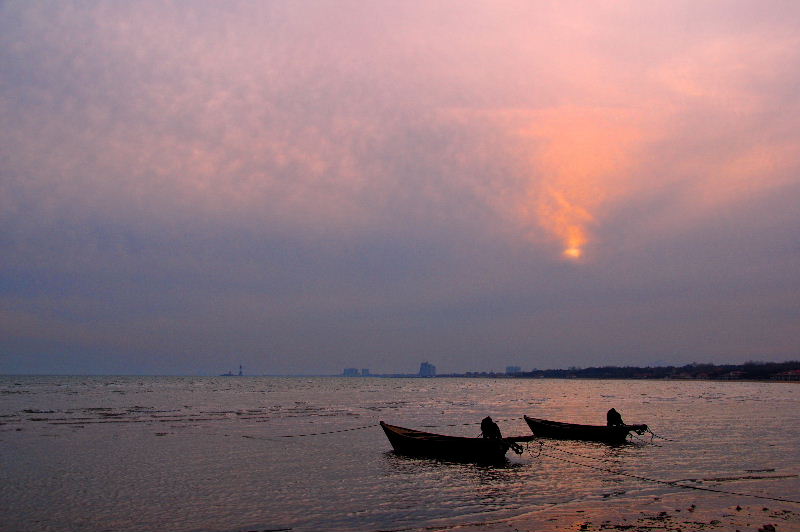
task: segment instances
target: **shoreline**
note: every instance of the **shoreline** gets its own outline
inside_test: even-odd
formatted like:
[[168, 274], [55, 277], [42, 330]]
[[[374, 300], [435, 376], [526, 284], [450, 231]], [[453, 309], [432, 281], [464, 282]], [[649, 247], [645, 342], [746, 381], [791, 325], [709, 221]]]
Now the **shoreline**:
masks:
[[349, 379], [357, 380], [380, 379], [396, 379], [400, 380], [413, 379], [433, 380], [440, 379], [467, 379], [471, 380], [486, 379], [509, 380], [527, 380], [538, 381], [542, 380], [565, 381], [611, 381], [686, 382], [743, 383], [800, 384], [800, 379], [791, 380], [783, 379], [734, 379], [655, 377], [591, 377], [587, 376], [563, 377], [550, 376], [543, 377], [510, 376], [503, 374], [474, 375], [454, 374], [444, 374], [431, 377], [421, 377], [417, 375], [384, 375], [378, 374], [354, 377], [337, 374], [325, 375], [287, 375], [269, 374], [235, 375], [148, 374], [27, 374], [5, 373], [0, 374], [0, 378], [149, 378], [189, 378], [204, 379], [227, 378], [243, 379], [262, 378], [311, 379]]
[[425, 527], [428, 532], [547, 532], [582, 531], [590, 532], [611, 531], [648, 532], [698, 532], [702, 531], [749, 532], [800, 532], [800, 506], [789, 503], [775, 503], [761, 504], [745, 497], [725, 497], [688, 493], [673, 493], [660, 496], [651, 496], [634, 504], [629, 500], [607, 500], [590, 503], [574, 502], [539, 510], [502, 520], [441, 527]]

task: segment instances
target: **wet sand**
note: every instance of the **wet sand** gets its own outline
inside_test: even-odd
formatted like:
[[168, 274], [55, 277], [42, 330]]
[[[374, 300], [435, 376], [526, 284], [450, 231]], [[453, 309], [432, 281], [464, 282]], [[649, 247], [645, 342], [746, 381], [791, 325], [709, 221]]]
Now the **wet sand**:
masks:
[[796, 504], [771, 502], [762, 504], [758, 501], [724, 497], [698, 496], [690, 493], [655, 497], [644, 501], [635, 509], [630, 507], [630, 501], [605, 501], [587, 510], [586, 503], [562, 505], [500, 522], [470, 524], [441, 530], [454, 530], [461, 532], [550, 532], [575, 531], [684, 532], [706, 531], [747, 532], [800, 532], [800, 509]]

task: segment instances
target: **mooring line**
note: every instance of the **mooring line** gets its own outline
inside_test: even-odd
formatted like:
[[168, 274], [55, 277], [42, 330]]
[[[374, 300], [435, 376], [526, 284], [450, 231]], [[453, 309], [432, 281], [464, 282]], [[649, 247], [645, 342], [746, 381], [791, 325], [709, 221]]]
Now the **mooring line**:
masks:
[[[546, 453], [540, 448], [539, 455], [584, 467], [617, 475], [624, 476], [655, 483], [663, 484], [679, 488], [697, 490], [737, 496], [748, 497], [787, 503], [800, 504], [800, 500], [796, 500], [752, 494], [740, 492], [736, 492], [706, 487], [681, 484], [677, 481], [667, 481], [619, 471], [583, 463]], [[556, 448], [556, 450], [567, 452], [560, 449]]]
[[[250, 439], [256, 439], [270, 441], [277, 441], [281, 438], [295, 438], [316, 436], [333, 434], [361, 430], [378, 427], [378, 423], [374, 423], [369, 425], [343, 429], [328, 431], [310, 433], [298, 434], [278, 435], [270, 437], [263, 437], [244, 435], [243, 437]], [[480, 421], [476, 422], [455, 424], [429, 425], [420, 425], [420, 428], [431, 428], [452, 427], [461, 426], [480, 425]], [[501, 422], [517, 420], [519, 418], [505, 418], [495, 420]]]
[[[420, 425], [420, 428], [436, 428], [449, 427], [464, 426], [479, 425], [482, 423], [479, 421], [475, 422], [461, 423], [452, 424], [430, 425]], [[503, 418], [501, 419], [493, 419], [493, 421], [498, 422], [517, 421], [523, 418]]]
[[[706, 487], [681, 484], [677, 481], [667, 481], [619, 471], [583, 463], [550, 454], [544, 452], [544, 444], [539, 440], [539, 453], [534, 457], [544, 456], [583, 467], [640, 480], [667, 485], [679, 488], [761, 499], [796, 504], [800, 504], [800, 500], [795, 500], [777, 497], [773, 497]], [[276, 441], [280, 438], [293, 438], [326, 435], [367, 429], [377, 427], [373, 424], [337, 430], [311, 433], [282, 435], [271, 437], [260, 437], [244, 435], [245, 438]], [[555, 447], [552, 448], [557, 451], [587, 459], [607, 462], [611, 460], [606, 459], [590, 457]], [[424, 428], [431, 428], [476, 425], [480, 422], [470, 423], [439, 425], [423, 425]], [[496, 421], [512, 421], [518, 418], [508, 418], [506, 419], [499, 419]]]
[[295, 438], [315, 436], [334, 434], [367, 429], [376, 427], [375, 423], [368, 425], [337, 430], [312, 433], [281, 435], [269, 437], [265, 437], [246, 435], [242, 435], [244, 438], [268, 441], [280, 441], [280, 439]]
[[648, 430], [653, 437], [667, 441], [673, 442], [677, 442], [678, 440], [671, 439], [660, 435], [654, 432], [648, 428]]
[[557, 446], [550, 446], [549, 448], [556, 450], [560, 452], [586, 459], [599, 461], [604, 462], [616, 463], [617, 461], [613, 459], [605, 458], [598, 458], [590, 456], [584, 455], [570, 451], [565, 450]]

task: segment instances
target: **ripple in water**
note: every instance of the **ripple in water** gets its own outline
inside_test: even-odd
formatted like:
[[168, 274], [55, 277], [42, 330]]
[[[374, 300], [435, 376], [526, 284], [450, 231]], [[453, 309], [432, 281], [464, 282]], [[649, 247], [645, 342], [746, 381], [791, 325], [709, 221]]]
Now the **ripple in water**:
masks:
[[[277, 528], [297, 530], [397, 530], [499, 521], [567, 508], [574, 512], [596, 512], [611, 499], [620, 507], [636, 508], [647, 502], [677, 496], [681, 488], [641, 481], [631, 476], [683, 481], [698, 486], [800, 499], [797, 459], [800, 431], [795, 415], [800, 403], [793, 384], [554, 380], [353, 379], [90, 377], [0, 377], [0, 438], [2, 442], [0, 504], [15, 511], [4, 513], [0, 530], [120, 530], [230, 531]], [[492, 467], [395, 456], [377, 423], [379, 419], [408, 427], [438, 426], [437, 432], [466, 436], [477, 436], [479, 420], [487, 414], [498, 420], [505, 435], [528, 433], [522, 414], [581, 423], [601, 423], [611, 405], [621, 411], [627, 421], [648, 423], [654, 431], [673, 440], [614, 447], [583, 442], [546, 442], [541, 449], [534, 443], [523, 456], [510, 455], [506, 466]], [[630, 476], [613, 475], [602, 470], [618, 471]]]

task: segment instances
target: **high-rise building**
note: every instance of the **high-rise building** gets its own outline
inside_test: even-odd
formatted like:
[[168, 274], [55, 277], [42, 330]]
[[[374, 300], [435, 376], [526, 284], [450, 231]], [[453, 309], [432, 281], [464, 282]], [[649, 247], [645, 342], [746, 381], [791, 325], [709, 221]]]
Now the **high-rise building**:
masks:
[[521, 367], [519, 366], [507, 366], [505, 370], [506, 374], [511, 374], [520, 373], [521, 371]]
[[427, 362], [422, 362], [420, 366], [419, 375], [421, 377], [432, 377], [436, 375], [436, 366]]
[[359, 376], [359, 372], [357, 368], [345, 368], [343, 371], [343, 376], [348, 377], [355, 377]]
[[368, 368], [364, 368], [362, 369], [361, 370], [361, 376], [365, 377], [370, 375], [370, 371]]

